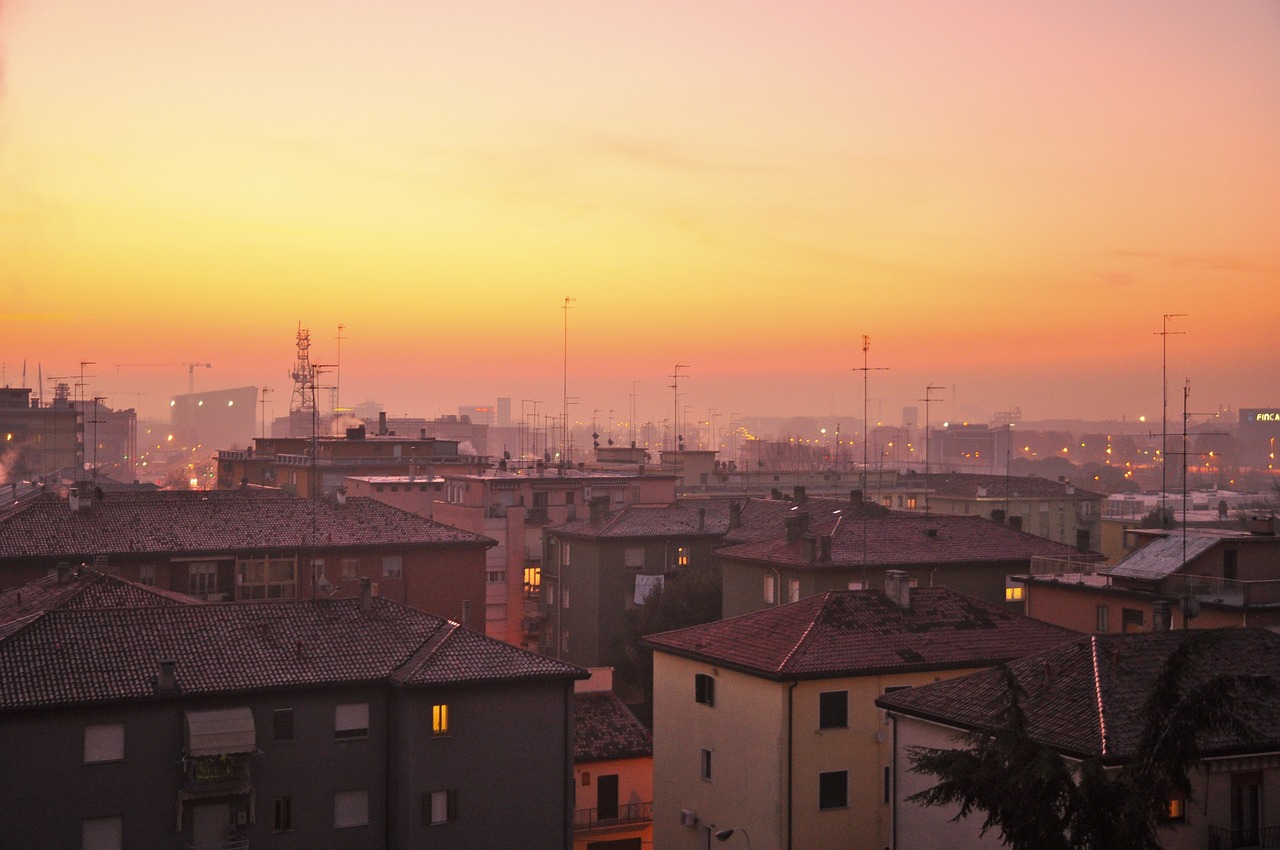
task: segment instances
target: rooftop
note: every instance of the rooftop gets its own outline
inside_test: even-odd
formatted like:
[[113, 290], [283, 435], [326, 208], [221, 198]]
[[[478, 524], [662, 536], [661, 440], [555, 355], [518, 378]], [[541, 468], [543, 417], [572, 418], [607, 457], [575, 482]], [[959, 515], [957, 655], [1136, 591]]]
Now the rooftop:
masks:
[[311, 544], [328, 548], [404, 545], [492, 546], [492, 539], [439, 523], [368, 498], [347, 498], [345, 505], [333, 500], [296, 498], [270, 489], [239, 491], [167, 491], [107, 494], [85, 511], [72, 511], [67, 500], [46, 492], [0, 517], [0, 558], [83, 558], [104, 554], [290, 550]]
[[574, 762], [581, 762], [643, 757], [652, 756], [651, 734], [611, 689], [575, 694], [575, 725]]
[[[1188, 630], [1134, 634], [1108, 634], [1080, 638], [1047, 651], [1031, 654], [1007, 665], [1023, 692], [1019, 704], [1026, 716], [1032, 737], [1072, 757], [1094, 757], [1122, 760], [1135, 751], [1143, 723], [1142, 708], [1168, 657], [1187, 640], [1202, 641], [1192, 656], [1184, 687], [1191, 687], [1217, 675], [1265, 676], [1280, 681], [1280, 635], [1256, 627], [1212, 631]], [[877, 704], [903, 714], [966, 729], [995, 728], [1008, 704], [1007, 684], [1002, 671], [995, 669], [882, 696]], [[1280, 745], [1280, 716], [1274, 695], [1244, 716], [1258, 737], [1248, 743], [1249, 750], [1273, 750]], [[1227, 752], [1240, 748], [1243, 742], [1225, 735], [1200, 741], [1202, 753]]]
[[646, 643], [655, 649], [730, 667], [770, 679], [823, 678], [983, 666], [1009, 660], [1071, 640], [1078, 634], [942, 588], [911, 588], [909, 608], [901, 608], [880, 591], [831, 591], [792, 603], [707, 624], [646, 636]]
[[579, 668], [496, 641], [445, 620], [377, 597], [369, 599], [333, 599], [310, 601], [155, 606], [142, 608], [53, 610], [30, 617], [0, 638], [0, 711], [66, 705], [164, 698], [155, 685], [159, 661], [174, 661], [178, 691], [185, 695], [211, 695], [296, 687], [384, 682], [408, 686], [447, 683], [582, 678], [587, 674]]
[[1245, 533], [1195, 533], [1178, 530], [1156, 538], [1130, 554], [1106, 571], [1110, 576], [1155, 581], [1160, 581], [1179, 571], [1188, 563], [1218, 545], [1226, 538], [1237, 540], [1250, 539]]
[[1034, 476], [998, 475], [971, 473], [934, 473], [927, 476], [899, 479], [898, 488], [919, 489], [927, 486], [930, 492], [938, 495], [996, 500], [1011, 498], [1073, 498], [1078, 500], [1105, 499], [1105, 494], [1084, 489], [1067, 482]]
[[0, 625], [48, 610], [67, 609], [143, 607], [157, 605], [200, 604], [200, 600], [179, 593], [129, 581], [85, 567], [81, 567], [64, 575], [51, 575], [8, 590], [0, 591]]

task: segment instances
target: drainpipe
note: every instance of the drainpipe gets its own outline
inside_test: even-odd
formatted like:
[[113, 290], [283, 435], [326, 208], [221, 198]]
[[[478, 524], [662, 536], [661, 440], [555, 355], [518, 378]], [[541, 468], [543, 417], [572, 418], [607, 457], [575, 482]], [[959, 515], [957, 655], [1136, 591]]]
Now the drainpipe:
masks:
[[788, 689], [787, 728], [787, 840], [786, 844], [787, 850], [792, 850], [793, 844], [793, 807], [794, 803], [793, 788], [793, 716], [794, 690], [799, 682], [792, 681]]

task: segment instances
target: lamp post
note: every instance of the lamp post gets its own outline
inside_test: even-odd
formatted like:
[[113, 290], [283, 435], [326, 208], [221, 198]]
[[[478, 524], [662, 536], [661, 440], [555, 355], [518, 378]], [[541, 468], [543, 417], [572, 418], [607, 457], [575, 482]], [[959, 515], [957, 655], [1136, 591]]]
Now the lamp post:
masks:
[[715, 838], [721, 842], [725, 842], [736, 832], [742, 834], [746, 840], [748, 850], [752, 850], [749, 835], [745, 829], [741, 827], [736, 827], [720, 830], [714, 833]]

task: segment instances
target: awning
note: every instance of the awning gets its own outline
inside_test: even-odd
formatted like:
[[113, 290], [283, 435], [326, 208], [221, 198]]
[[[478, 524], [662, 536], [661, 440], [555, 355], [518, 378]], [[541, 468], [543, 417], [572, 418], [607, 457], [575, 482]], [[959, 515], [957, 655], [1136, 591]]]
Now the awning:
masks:
[[205, 756], [254, 752], [256, 748], [256, 738], [253, 717], [248, 707], [206, 711], [185, 711], [185, 749], [188, 756]]

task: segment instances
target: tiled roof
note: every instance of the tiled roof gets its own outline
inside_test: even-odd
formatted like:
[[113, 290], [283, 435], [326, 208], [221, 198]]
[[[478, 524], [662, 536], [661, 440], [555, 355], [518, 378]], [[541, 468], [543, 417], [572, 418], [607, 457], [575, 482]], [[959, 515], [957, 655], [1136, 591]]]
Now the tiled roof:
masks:
[[[1078, 487], [1068, 483], [1035, 476], [995, 475], [968, 473], [935, 473], [927, 476], [927, 486], [930, 492], [946, 496], [996, 499], [1013, 498], [1074, 498], [1078, 500], [1103, 499], [1103, 494]], [[920, 476], [913, 481], [909, 479], [901, 479], [899, 488], [918, 489], [926, 487], [926, 477]]]
[[1119, 577], [1159, 581], [1177, 572], [1187, 563], [1220, 543], [1223, 539], [1223, 535], [1187, 533], [1183, 531], [1177, 531], [1156, 539], [1127, 556], [1107, 571], [1110, 575]]
[[266, 495], [271, 491], [227, 491], [195, 492], [163, 491], [152, 493], [108, 494], [85, 513], [72, 512], [66, 500], [47, 493], [0, 519], [0, 558], [36, 557], [85, 558], [100, 554], [206, 552], [295, 549], [301, 546], [347, 547], [393, 544], [472, 546], [493, 546], [492, 539], [439, 523], [367, 498], [349, 498], [343, 506], [334, 501]]
[[1076, 633], [971, 598], [944, 588], [911, 588], [909, 609], [900, 608], [880, 591], [831, 591], [792, 603], [702, 625], [646, 636], [646, 643], [656, 649], [732, 667], [769, 678], [818, 678], [978, 666], [998, 663], [1069, 641]]
[[540, 678], [574, 679], [587, 675], [575, 667], [538, 656], [460, 628], [448, 621], [380, 598], [371, 598], [365, 612], [359, 599], [159, 606], [146, 608], [58, 610], [32, 617], [0, 639], [0, 711], [86, 703], [156, 698], [155, 683], [159, 661], [176, 661], [176, 677], [181, 694], [209, 695], [294, 687], [396, 681], [407, 685]]
[[[1213, 631], [1194, 630], [1088, 636], [1007, 665], [1024, 692], [1020, 700], [1032, 737], [1068, 755], [1122, 760], [1133, 754], [1142, 728], [1142, 707], [1167, 658], [1183, 640], [1205, 640], [1185, 680], [1184, 690], [1215, 675], [1267, 676], [1280, 681], [1280, 635], [1256, 627]], [[979, 729], [996, 727], [1008, 701], [1006, 680], [1002, 671], [995, 669], [886, 695], [876, 702], [895, 711], [961, 728]], [[1273, 750], [1280, 745], [1280, 700], [1272, 694], [1254, 709], [1238, 704], [1257, 737], [1247, 745], [1260, 750]], [[1243, 744], [1234, 738], [1220, 737], [1200, 740], [1201, 752], [1226, 751]]]
[[200, 600], [175, 592], [128, 581], [87, 568], [82, 567], [69, 575], [65, 583], [60, 583], [56, 575], [47, 576], [18, 587], [0, 592], [0, 624], [47, 610], [83, 608], [117, 608], [180, 604], [200, 604]]
[[830, 561], [813, 562], [806, 553], [806, 544], [800, 539], [789, 541], [781, 534], [771, 539], [723, 548], [717, 554], [722, 558], [791, 566], [843, 569], [862, 566], [890, 566], [1007, 561], [1029, 562], [1035, 556], [1064, 559], [1080, 554], [1073, 547], [1001, 525], [977, 516], [920, 515], [909, 513], [893, 513], [882, 516], [845, 517], [832, 522], [816, 523], [810, 526], [811, 534], [817, 536], [828, 534], [832, 537]]
[[774, 539], [785, 534], [787, 518], [808, 513], [811, 522], [817, 523], [842, 517], [877, 517], [889, 515], [889, 509], [871, 502], [862, 501], [855, 503], [842, 499], [818, 496], [811, 496], [802, 502], [786, 500], [751, 498], [742, 503], [740, 526], [728, 532], [724, 538], [726, 544], [736, 544]]
[[574, 762], [581, 762], [644, 757], [652, 755], [652, 742], [650, 733], [613, 691], [596, 691], [575, 694], [575, 725]]

